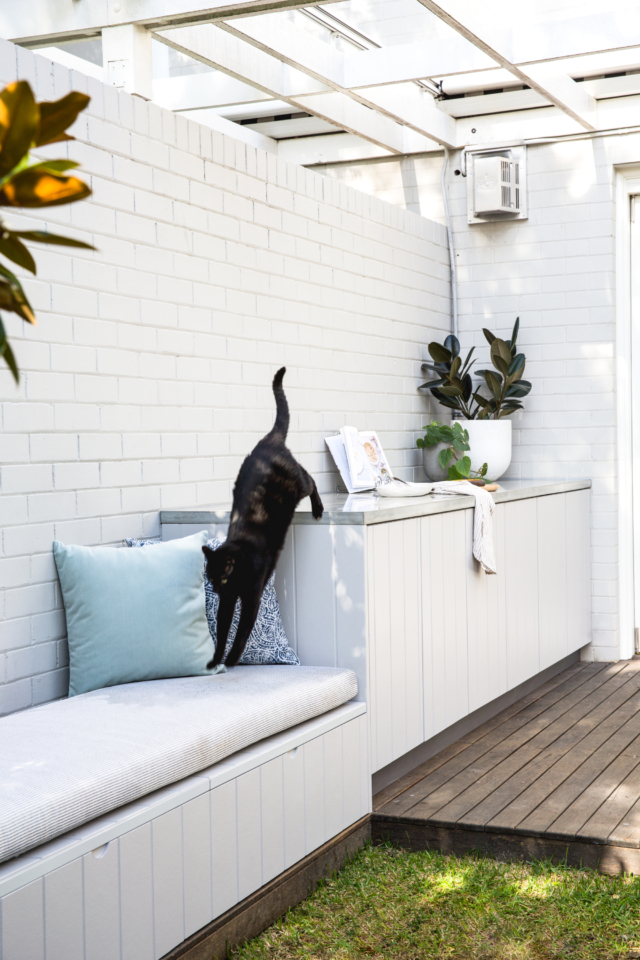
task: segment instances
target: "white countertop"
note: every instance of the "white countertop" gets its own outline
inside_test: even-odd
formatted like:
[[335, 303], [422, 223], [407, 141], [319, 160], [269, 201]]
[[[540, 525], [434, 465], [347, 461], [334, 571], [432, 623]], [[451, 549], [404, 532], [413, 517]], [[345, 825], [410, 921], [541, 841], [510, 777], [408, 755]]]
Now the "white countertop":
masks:
[[[320, 494], [326, 511], [320, 521], [313, 520], [308, 499], [303, 500], [296, 510], [293, 521], [297, 524], [344, 524], [359, 525], [377, 523], [473, 508], [476, 500], [468, 496], [447, 496], [430, 494], [422, 497], [404, 498], [382, 498], [371, 493], [353, 494]], [[494, 501], [498, 503], [571, 492], [591, 488], [591, 479], [567, 480], [509, 480], [501, 482], [499, 490], [492, 494]], [[230, 505], [206, 505], [197, 507], [161, 511], [161, 524], [222, 524], [230, 522]]]

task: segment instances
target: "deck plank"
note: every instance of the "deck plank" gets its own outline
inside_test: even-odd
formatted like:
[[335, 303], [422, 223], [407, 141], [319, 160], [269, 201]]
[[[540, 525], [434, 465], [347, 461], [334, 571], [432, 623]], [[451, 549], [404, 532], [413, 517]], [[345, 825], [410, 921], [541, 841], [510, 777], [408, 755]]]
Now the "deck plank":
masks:
[[[618, 759], [623, 757], [631, 762], [635, 762], [635, 766], [590, 819], [581, 828], [579, 836], [585, 839], [600, 840], [604, 838], [608, 839], [612, 832], [634, 805], [640, 795], [640, 757], [635, 757], [626, 751]], [[640, 744], [640, 738], [635, 741], [636, 749]]]
[[[591, 786], [616, 759], [637, 737], [640, 727], [640, 719], [636, 713], [617, 731], [586, 759], [554, 790], [540, 803], [536, 809], [518, 824], [517, 832], [540, 834], [549, 832], [552, 826]], [[594, 807], [589, 816], [598, 808]], [[601, 802], [606, 798], [602, 797]]]
[[[640, 732], [640, 690], [636, 692], [624, 702], [599, 726], [576, 745], [543, 770], [537, 779], [533, 779], [531, 783], [488, 823], [489, 829], [501, 829], [514, 830], [549, 796], [600, 747], [630, 719], [637, 716]], [[624, 687], [620, 692], [620, 696], [624, 696]], [[546, 757], [546, 750], [541, 756]]]
[[[571, 746], [571, 735], [576, 736], [573, 729], [578, 722], [589, 715], [621, 685], [627, 683], [623, 669], [617, 675], [612, 677], [555, 719], [527, 742], [492, 766], [487, 772], [442, 808], [430, 815], [432, 822], [445, 826], [458, 825], [473, 828], [483, 827], [511, 798], [506, 787], [507, 782], [546, 748], [556, 745], [565, 736]], [[497, 760], [498, 751], [492, 751]], [[505, 787], [504, 792], [499, 792], [500, 787]], [[502, 803], [502, 793], [507, 795]], [[569, 702], [569, 696], [562, 703]]]
[[533, 712], [538, 706], [539, 712], [530, 718], [527, 709], [489, 734], [420, 783], [412, 792], [423, 795], [417, 803], [414, 796], [413, 805], [407, 807], [405, 815], [428, 820], [466, 790], [472, 787], [504, 761], [517, 755], [529, 741], [540, 735], [573, 707], [593, 694], [623, 669], [622, 665], [609, 665], [606, 669], [570, 691], [545, 708], [541, 701], [530, 708]]
[[[609, 683], [614, 684], [620, 679], [619, 687], [579, 718], [579, 715], [588, 705], [589, 697], [560, 720], [568, 726], [555, 741], [542, 748], [540, 752], [469, 812], [465, 817], [471, 817], [476, 822], [508, 830], [516, 827], [516, 823], [509, 824], [501, 815], [502, 811], [535, 781], [550, 794], [552, 787], [545, 774], [553, 766], [563, 766], [560, 762], [568, 758], [591, 733], [601, 733], [606, 722], [613, 718], [613, 724], [621, 724], [625, 721], [620, 718], [620, 710], [629, 699], [634, 703], [636, 713], [640, 710], [640, 693], [637, 683], [632, 679], [623, 680], [624, 676], [622, 672]], [[606, 691], [608, 684], [600, 689]], [[570, 725], [576, 717], [577, 721]]]
[[[619, 665], [603, 664], [588, 664], [587, 669], [573, 673], [541, 697], [530, 702], [522, 709], [512, 714], [502, 723], [486, 730], [484, 735], [468, 744], [465, 749], [459, 752], [414, 784], [410, 794], [405, 792], [396, 800], [379, 808], [380, 813], [390, 813], [396, 816], [409, 815], [409, 811], [424, 799], [465, 770], [471, 770], [470, 783], [478, 779], [471, 769], [484, 755], [510, 738], [516, 738], [505, 747], [507, 753], [515, 748], [518, 736], [532, 736], [539, 731], [531, 726], [537, 722], [545, 726], [547, 722], [538, 719], [557, 708], [562, 713], [563, 707], [558, 705], [570, 700], [564, 709], [569, 709], [573, 702], [582, 699], [610, 676], [619, 673]], [[424, 815], [418, 811], [416, 815], [422, 819]]]

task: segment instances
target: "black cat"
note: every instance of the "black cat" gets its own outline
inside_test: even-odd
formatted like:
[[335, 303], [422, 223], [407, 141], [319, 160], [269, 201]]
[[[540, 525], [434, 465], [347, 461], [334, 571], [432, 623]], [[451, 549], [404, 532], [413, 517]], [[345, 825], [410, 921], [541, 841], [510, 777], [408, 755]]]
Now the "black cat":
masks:
[[274, 427], [256, 446], [242, 464], [234, 488], [231, 518], [226, 541], [215, 551], [204, 545], [207, 575], [220, 600], [217, 617], [217, 638], [215, 656], [206, 668], [216, 667], [222, 663], [237, 598], [241, 599], [241, 614], [237, 633], [227, 659], [227, 667], [238, 663], [255, 622], [264, 588], [275, 567], [297, 504], [306, 496], [310, 496], [313, 518], [321, 519], [324, 508], [313, 479], [295, 459], [285, 444], [289, 423], [289, 410], [282, 383], [286, 368], [282, 367], [275, 375], [272, 386], [276, 402], [277, 413]]

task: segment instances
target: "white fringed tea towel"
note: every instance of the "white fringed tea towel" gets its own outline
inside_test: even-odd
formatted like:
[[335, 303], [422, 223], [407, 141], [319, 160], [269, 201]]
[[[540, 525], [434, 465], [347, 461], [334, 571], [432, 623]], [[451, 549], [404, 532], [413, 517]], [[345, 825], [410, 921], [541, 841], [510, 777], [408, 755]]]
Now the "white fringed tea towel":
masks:
[[480, 564], [486, 574], [496, 574], [496, 568], [492, 532], [492, 517], [495, 507], [491, 494], [482, 488], [466, 481], [445, 481], [439, 483], [435, 483], [431, 492], [435, 494], [460, 495], [467, 495], [475, 497], [473, 544], [473, 555]]

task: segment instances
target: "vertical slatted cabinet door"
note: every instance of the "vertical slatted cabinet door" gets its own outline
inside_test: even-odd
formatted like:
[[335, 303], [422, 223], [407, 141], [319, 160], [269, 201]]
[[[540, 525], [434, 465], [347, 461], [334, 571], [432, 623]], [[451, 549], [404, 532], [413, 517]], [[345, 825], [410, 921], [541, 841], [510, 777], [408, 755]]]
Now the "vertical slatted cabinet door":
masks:
[[186, 939], [212, 920], [212, 876], [210, 822], [210, 799], [207, 792], [186, 803], [182, 808], [183, 849], [184, 901], [184, 935]]
[[278, 757], [260, 767], [261, 783], [260, 809], [262, 840], [262, 884], [265, 884], [285, 870], [284, 843], [284, 796], [283, 773], [283, 757]]
[[370, 724], [372, 773], [393, 761], [393, 739], [391, 721], [392, 688], [391, 613], [389, 570], [389, 530], [391, 523], [373, 524], [367, 532], [368, 603], [369, 646], [369, 667], [368, 671], [369, 697], [368, 707]]
[[184, 940], [183, 861], [182, 817], [180, 808], [176, 808], [152, 821], [153, 891], [154, 912], [155, 960]]
[[43, 879], [39, 879], [3, 897], [0, 901], [0, 957], [4, 960], [45, 960], [44, 913]]
[[305, 823], [305, 854], [309, 853], [321, 846], [326, 840], [324, 793], [325, 778], [324, 765], [324, 737], [319, 737], [304, 744], [303, 748], [304, 758], [304, 801]]
[[305, 786], [304, 777], [304, 751], [302, 745], [286, 753], [283, 757], [284, 813], [284, 836], [285, 870], [304, 857], [306, 851], [304, 793]]
[[538, 534], [538, 571], [540, 656], [539, 669], [542, 670], [561, 659], [569, 653], [568, 636], [568, 539], [566, 503], [567, 494], [558, 494], [539, 498], [537, 502]]
[[84, 892], [85, 949], [86, 956], [96, 960], [119, 960], [121, 954], [120, 945], [119, 845], [115, 840], [83, 856]]
[[260, 770], [256, 768], [241, 776], [236, 780], [237, 794], [238, 866], [238, 888], [239, 900], [242, 900], [261, 886], [262, 870], [262, 845], [260, 807]]
[[465, 534], [466, 511], [459, 510], [449, 513], [432, 515], [421, 519], [422, 557], [423, 649], [424, 669], [425, 738], [429, 738], [457, 721], [469, 712], [469, 680], [467, 630], [467, 599], [466, 586], [467, 568]]
[[120, 889], [122, 960], [153, 960], [154, 955], [153, 880], [152, 857], [152, 830], [151, 823], [147, 823], [119, 838]]
[[325, 826], [327, 840], [341, 832], [346, 825], [344, 804], [345, 794], [343, 744], [343, 731], [346, 724], [326, 733], [323, 738], [324, 742], [324, 792]]
[[[44, 878], [44, 901], [45, 923], [46, 955], [47, 960], [84, 960], [83, 871], [82, 858], [78, 859], [59, 868]], [[146, 960], [152, 960], [151, 955], [147, 955]]]
[[506, 627], [504, 613], [505, 579], [504, 554], [504, 529], [502, 505], [497, 505], [493, 515], [493, 540], [497, 574], [486, 574], [473, 556], [473, 511], [466, 511], [466, 567], [469, 673], [469, 713], [474, 711], [504, 693], [507, 689], [505, 652], [506, 640]]
[[537, 497], [504, 504], [504, 533], [505, 555], [508, 685], [509, 690], [540, 672], [538, 598]]
[[566, 526], [568, 647], [567, 652], [577, 651], [591, 641], [591, 581], [590, 490], [580, 490], [566, 494]]
[[238, 834], [236, 781], [232, 780], [210, 790], [212, 886], [212, 918], [216, 918], [239, 902], [238, 881]]
[[423, 679], [421, 629], [421, 603], [419, 570], [420, 556], [420, 520], [413, 519], [390, 524], [388, 565], [390, 588], [390, 639], [391, 689], [392, 759], [396, 759], [424, 741]]
[[367, 715], [364, 715], [342, 726], [343, 772], [344, 795], [343, 800], [344, 820], [343, 829], [355, 822], [371, 810], [371, 777], [369, 772], [368, 731]]

